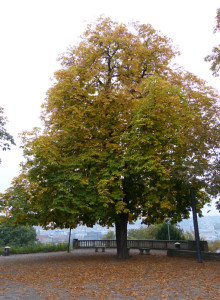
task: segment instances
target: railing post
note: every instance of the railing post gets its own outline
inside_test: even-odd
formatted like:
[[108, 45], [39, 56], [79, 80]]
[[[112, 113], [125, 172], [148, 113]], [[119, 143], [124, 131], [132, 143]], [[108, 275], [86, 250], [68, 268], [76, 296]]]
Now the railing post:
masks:
[[78, 239], [73, 239], [73, 249], [74, 249], [78, 248], [79, 244], [78, 246]]

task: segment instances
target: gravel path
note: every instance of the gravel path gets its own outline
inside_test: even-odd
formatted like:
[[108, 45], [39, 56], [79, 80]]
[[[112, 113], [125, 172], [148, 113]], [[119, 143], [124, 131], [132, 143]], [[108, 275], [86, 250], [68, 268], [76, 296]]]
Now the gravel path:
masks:
[[29, 300], [54, 299], [77, 299], [81, 300], [94, 299], [124, 299], [128, 300], [139, 299], [175, 299], [179, 300], [196, 299], [220, 299], [220, 261], [206, 261], [201, 264], [197, 264], [197, 260], [189, 258], [172, 258], [166, 256], [166, 251], [151, 251], [151, 255], [139, 255], [138, 250], [131, 250], [131, 258], [126, 261], [117, 260], [116, 255], [116, 250], [106, 249], [105, 253], [100, 252], [95, 253], [94, 249], [85, 249], [81, 250], [74, 250], [70, 253], [60, 252], [19, 255], [11, 255], [7, 257], [0, 256], [0, 300], [11, 299]]

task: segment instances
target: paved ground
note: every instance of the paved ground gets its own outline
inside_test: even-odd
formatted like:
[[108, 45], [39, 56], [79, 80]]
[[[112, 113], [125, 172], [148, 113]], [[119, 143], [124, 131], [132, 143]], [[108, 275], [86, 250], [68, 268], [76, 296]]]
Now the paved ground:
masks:
[[139, 255], [138, 250], [131, 250], [131, 258], [126, 261], [117, 260], [116, 255], [116, 250], [106, 249], [105, 253], [99, 252], [95, 254], [94, 249], [85, 249], [81, 250], [75, 250], [68, 254], [64, 252], [21, 255], [12, 255], [8, 257], [0, 256], [0, 300], [11, 299], [29, 300], [56, 299], [77, 299], [81, 300], [94, 299], [124, 299], [128, 300], [139, 299], [191, 299], [220, 300], [220, 261], [205, 261], [201, 264], [197, 264], [197, 260], [190, 258], [172, 258], [166, 256], [166, 251], [151, 251], [151, 255]]

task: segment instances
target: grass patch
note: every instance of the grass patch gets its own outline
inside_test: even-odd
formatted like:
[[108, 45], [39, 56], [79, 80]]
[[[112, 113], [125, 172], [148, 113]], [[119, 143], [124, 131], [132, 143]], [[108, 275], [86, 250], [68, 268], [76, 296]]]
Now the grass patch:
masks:
[[[45, 244], [40, 244], [41, 243], [37, 244], [24, 246], [11, 246], [10, 250], [10, 254], [24, 254], [31, 253], [48, 252], [63, 251], [67, 251], [68, 245], [68, 243], [63, 243], [55, 244], [51, 243]], [[4, 254], [4, 247], [0, 247], [0, 253]]]

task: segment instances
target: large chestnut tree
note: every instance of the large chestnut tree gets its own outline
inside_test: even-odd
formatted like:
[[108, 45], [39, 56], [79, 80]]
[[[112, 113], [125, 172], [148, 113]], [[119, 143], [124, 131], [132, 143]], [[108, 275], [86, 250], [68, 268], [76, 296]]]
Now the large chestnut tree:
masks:
[[21, 172], [3, 197], [14, 221], [20, 223], [40, 224], [44, 226], [65, 227], [74, 227], [81, 223], [91, 226], [97, 223], [104, 225], [116, 225], [117, 253], [118, 258], [127, 258], [127, 224], [141, 217], [146, 224], [161, 222], [166, 218], [171, 218], [175, 222], [188, 217], [191, 209], [189, 190], [191, 186], [195, 189], [198, 201], [198, 212], [219, 190], [214, 170], [215, 149], [219, 147], [219, 115], [218, 96], [212, 88], [206, 86], [204, 81], [182, 69], [174, 68], [172, 61], [178, 53], [169, 39], [153, 29], [151, 25], [132, 24], [128, 26], [115, 22], [108, 18], [100, 18], [96, 24], [89, 25], [83, 36], [80, 44], [70, 49], [61, 57], [62, 69], [55, 73], [55, 83], [48, 91], [47, 98], [43, 106], [42, 119], [44, 123], [44, 130], [37, 129], [23, 135], [23, 146], [26, 159]]

